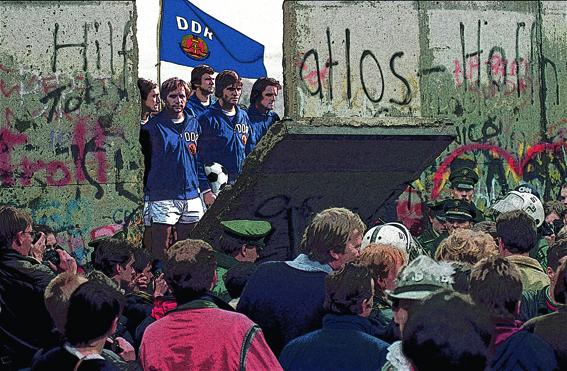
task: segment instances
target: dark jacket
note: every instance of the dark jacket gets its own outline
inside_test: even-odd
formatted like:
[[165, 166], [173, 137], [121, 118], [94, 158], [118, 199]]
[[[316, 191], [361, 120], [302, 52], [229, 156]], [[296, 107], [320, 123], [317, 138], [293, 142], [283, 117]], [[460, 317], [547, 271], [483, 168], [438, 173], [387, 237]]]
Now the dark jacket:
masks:
[[[23, 256], [14, 250], [0, 247], [0, 356], [5, 365], [0, 364], [2, 369], [29, 367], [33, 356], [38, 349], [53, 346], [58, 340], [51, 317], [48, 313], [44, 303], [44, 291], [48, 284], [55, 275], [50, 269], [31, 258]], [[11, 362], [10, 366], [5, 364]]]
[[251, 132], [248, 141], [246, 145], [246, 152], [247, 156], [255, 147], [260, 140], [265, 134], [271, 125], [275, 122], [280, 120], [279, 116], [273, 111], [269, 111], [266, 113], [261, 113], [256, 109], [255, 105], [251, 105], [247, 111], [249, 118], [250, 122]]
[[509, 337], [497, 347], [495, 352], [492, 356], [490, 362], [490, 370], [528, 370], [533, 371], [538, 370], [545, 371], [557, 369], [557, 362], [553, 350], [546, 342], [536, 335], [522, 329]]
[[[34, 371], [50, 371], [54, 370], [67, 371], [73, 371], [80, 360], [77, 356], [66, 349], [65, 346], [58, 346], [45, 352], [39, 352], [34, 358], [31, 370]], [[77, 370], [80, 371], [119, 371], [120, 369], [115, 366], [110, 362], [104, 359], [97, 358], [93, 359], [84, 359], [80, 364]]]
[[354, 315], [345, 315], [327, 314], [323, 319], [323, 328], [294, 339], [284, 348], [279, 359], [282, 366], [285, 370], [380, 370], [386, 361], [387, 348], [389, 344], [370, 335], [372, 331], [370, 323], [366, 318]]
[[560, 370], [567, 370], [567, 341], [566, 337], [567, 333], [567, 305], [562, 305], [558, 308], [557, 312], [534, 318], [524, 324], [523, 328], [531, 332], [540, 337], [552, 347], [556, 355]]
[[559, 304], [552, 299], [550, 295], [550, 286], [548, 285], [542, 289], [531, 291], [524, 291], [522, 294], [519, 319], [524, 322], [536, 317], [549, 314], [557, 311]]
[[250, 134], [250, 123], [247, 113], [237, 105], [235, 116], [230, 117], [225, 114], [222, 109], [218, 101], [198, 117], [202, 132], [200, 139], [200, 153], [205, 164], [216, 162], [224, 166], [228, 173], [230, 183], [234, 182], [239, 174], [241, 173], [245, 158], [245, 147]]
[[210, 96], [210, 101], [208, 106], [204, 106], [195, 94], [194, 94], [190, 96], [191, 97], [187, 100], [186, 109], [196, 118], [204, 112], [213, 104], [217, 101], [216, 97], [213, 95]]
[[151, 201], [168, 200], [186, 200], [195, 198], [199, 196], [199, 191], [204, 191], [210, 188], [204, 170], [204, 166], [198, 155], [198, 148], [201, 144], [199, 140], [201, 133], [199, 125], [196, 119], [185, 112], [185, 120], [179, 124], [175, 124], [164, 111], [149, 120], [150, 121], [141, 127], [140, 138], [146, 169], [144, 187], [145, 200]]
[[259, 265], [257, 270], [249, 279], [242, 293], [236, 310], [246, 315], [261, 327], [268, 343], [276, 356], [288, 342], [297, 337], [320, 328], [324, 313], [323, 306], [325, 294], [325, 278], [329, 272], [314, 269], [308, 271], [308, 267], [298, 268], [288, 264], [298, 261], [297, 259], [291, 262], [268, 262]]

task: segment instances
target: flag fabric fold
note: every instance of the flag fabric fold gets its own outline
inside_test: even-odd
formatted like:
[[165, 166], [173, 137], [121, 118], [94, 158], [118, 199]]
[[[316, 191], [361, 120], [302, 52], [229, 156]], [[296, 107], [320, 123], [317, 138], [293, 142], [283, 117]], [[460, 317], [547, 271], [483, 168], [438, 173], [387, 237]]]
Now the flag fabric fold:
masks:
[[236, 70], [241, 77], [252, 78], [258, 78], [266, 75], [266, 70], [263, 62], [264, 52], [264, 46], [259, 43], [202, 11], [187, 0], [162, 0], [162, 7], [160, 35], [159, 60], [192, 67], [202, 64], [208, 64], [217, 71], [228, 69]]

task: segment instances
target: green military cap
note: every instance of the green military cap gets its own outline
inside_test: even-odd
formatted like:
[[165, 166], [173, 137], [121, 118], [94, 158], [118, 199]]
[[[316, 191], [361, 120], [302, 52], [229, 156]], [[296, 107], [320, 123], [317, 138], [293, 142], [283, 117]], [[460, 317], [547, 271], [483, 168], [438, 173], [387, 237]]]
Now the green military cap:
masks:
[[452, 171], [449, 177], [449, 181], [451, 182], [451, 188], [466, 189], [473, 189], [475, 184], [477, 183], [479, 179], [477, 173], [472, 169], [467, 167], [463, 167], [453, 171]]
[[443, 200], [432, 200], [427, 202], [426, 201], [425, 205], [430, 211], [430, 215], [433, 217], [442, 221], [445, 219], [444, 210], [445, 201]]
[[232, 237], [243, 240], [245, 242], [251, 245], [260, 246], [264, 246], [264, 238], [272, 231], [272, 227], [270, 223], [266, 221], [256, 220], [230, 220], [226, 221], [220, 221], [225, 233]]
[[445, 212], [445, 219], [449, 220], [470, 221], [472, 222], [476, 216], [476, 212], [475, 207], [471, 204], [463, 200], [447, 200], [445, 203], [444, 214]]

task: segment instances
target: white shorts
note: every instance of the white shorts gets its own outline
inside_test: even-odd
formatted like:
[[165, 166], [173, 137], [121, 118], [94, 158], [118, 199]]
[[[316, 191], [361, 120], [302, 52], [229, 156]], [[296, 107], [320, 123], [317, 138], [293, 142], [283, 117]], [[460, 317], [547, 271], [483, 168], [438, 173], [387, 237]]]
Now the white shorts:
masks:
[[190, 224], [198, 222], [204, 214], [204, 206], [200, 197], [187, 200], [171, 200], [149, 201], [148, 206], [150, 219], [152, 223], [157, 223], [170, 225], [174, 225], [178, 223], [185, 224]]

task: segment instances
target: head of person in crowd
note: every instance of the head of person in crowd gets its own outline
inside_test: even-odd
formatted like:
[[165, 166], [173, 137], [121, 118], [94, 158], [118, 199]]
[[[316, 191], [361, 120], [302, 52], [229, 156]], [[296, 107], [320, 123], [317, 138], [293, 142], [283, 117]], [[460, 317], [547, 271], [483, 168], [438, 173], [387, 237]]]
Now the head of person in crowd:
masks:
[[32, 248], [34, 238], [34, 234], [31, 217], [26, 211], [9, 206], [0, 206], [0, 248], [12, 249], [24, 256], [28, 256]]
[[444, 211], [447, 229], [450, 234], [459, 229], [469, 229], [472, 227], [474, 219], [476, 216], [476, 210], [468, 201], [464, 200], [454, 199], [456, 200], [446, 200], [444, 207]]
[[553, 293], [555, 301], [562, 304], [567, 305], [567, 259], [563, 259], [561, 264], [557, 269], [555, 286], [553, 290]]
[[567, 209], [564, 204], [559, 201], [547, 201], [544, 205], [545, 220], [540, 229], [540, 233], [545, 238], [549, 245], [552, 245], [556, 238], [556, 236], [559, 232], [564, 226], [563, 216], [565, 215]]
[[400, 270], [407, 264], [408, 258], [407, 254], [400, 249], [388, 244], [378, 244], [372, 243], [363, 250], [358, 260], [360, 264], [366, 267], [370, 270], [374, 283], [375, 293], [385, 298], [385, 290], [394, 290], [396, 278]]
[[567, 179], [565, 179], [562, 184], [560, 189], [559, 200], [561, 202], [567, 207]]
[[153, 81], [142, 78], [138, 78], [137, 85], [140, 92], [141, 104], [141, 121], [146, 122], [150, 116], [155, 114], [159, 112], [161, 108], [160, 92], [157, 84]]
[[57, 330], [62, 334], [64, 334], [65, 326], [67, 319], [69, 301], [72, 294], [81, 284], [87, 282], [87, 278], [81, 275], [70, 272], [65, 272], [56, 276], [48, 285], [44, 293], [44, 299], [46, 307], [50, 315], [53, 320]]
[[440, 289], [452, 289], [453, 279], [455, 272], [454, 268], [447, 262], [437, 262], [427, 256], [422, 255], [412, 261], [399, 272], [396, 282], [396, 286], [393, 290], [386, 292], [392, 302], [392, 306], [394, 322], [399, 325], [401, 333], [403, 334], [405, 325], [408, 319], [408, 312], [413, 305], [427, 297], [434, 292]]
[[189, 239], [178, 241], [167, 250], [164, 262], [164, 267], [165, 279], [174, 296], [179, 304], [185, 303], [197, 297], [206, 293], [212, 289], [216, 283], [217, 279], [216, 270], [216, 260], [213, 249], [209, 244], [201, 240], [196, 240]]
[[498, 247], [491, 236], [487, 233], [474, 231], [470, 229], [456, 229], [454, 232], [441, 242], [435, 253], [435, 260], [467, 262], [473, 264], [486, 257], [498, 255]]
[[491, 220], [486, 220], [484, 221], [478, 222], [473, 225], [471, 229], [475, 231], [483, 232], [489, 234], [493, 239], [497, 246], [498, 244], [498, 238], [496, 230], [496, 222]]
[[240, 297], [248, 279], [253, 275], [257, 268], [257, 265], [252, 262], [238, 262], [238, 263], [229, 268], [225, 274], [223, 278], [226, 288], [230, 297], [234, 299]]
[[468, 167], [463, 167], [450, 172], [451, 173], [449, 177], [452, 198], [456, 200], [461, 200], [465, 201], [469, 203], [472, 202], [474, 194], [474, 187], [478, 181], [478, 176], [476, 172], [472, 169]]
[[239, 102], [242, 91], [243, 82], [236, 71], [229, 70], [225, 70], [218, 74], [215, 80], [215, 95], [219, 100], [219, 102], [223, 110], [228, 111], [232, 111]]
[[401, 223], [395, 222], [390, 222], [378, 225], [371, 228], [364, 234], [361, 246], [362, 252], [370, 243], [388, 244], [401, 250], [408, 255], [410, 260], [424, 253], [420, 245], [405, 226]]
[[523, 289], [520, 272], [514, 263], [500, 256], [493, 257], [485, 258], [474, 265], [471, 272], [469, 294], [475, 303], [485, 309], [493, 318], [500, 318], [513, 319], [519, 314], [520, 304]]
[[190, 88], [184, 80], [173, 76], [172, 78], [168, 79], [162, 83], [160, 91], [161, 97], [164, 102], [165, 106], [164, 110], [171, 119], [180, 119], [184, 118], [184, 110], [188, 99], [190, 95]]
[[195, 67], [191, 72], [191, 88], [197, 97], [200, 101], [205, 103], [209, 102], [210, 96], [214, 93], [215, 81], [213, 77], [215, 72], [213, 68], [207, 65], [202, 64]]
[[253, 84], [250, 96], [250, 105], [254, 107], [261, 113], [266, 113], [274, 109], [274, 106], [279, 92], [282, 88], [281, 84], [276, 79], [272, 78], [265, 77], [261, 77]]
[[68, 308], [67, 319], [65, 326], [65, 334], [67, 339], [71, 345], [76, 347], [89, 346], [94, 348], [101, 352], [107, 337], [113, 334], [116, 330], [120, 316], [124, 306], [124, 297], [115, 289], [100, 282], [93, 281], [89, 281], [80, 285], [71, 295]]
[[445, 201], [430, 201], [426, 203], [425, 202], [425, 206], [424, 210], [426, 214], [432, 229], [436, 232], [440, 234], [447, 230], [444, 212], [444, 205]]
[[465, 294], [469, 294], [470, 284], [470, 277], [472, 268], [472, 264], [465, 262], [455, 261], [451, 261], [450, 264], [454, 268], [455, 272], [453, 276], [453, 290], [460, 293]]
[[50, 227], [46, 225], [41, 225], [37, 224], [33, 227], [36, 233], [42, 232], [45, 236], [45, 242], [46, 248], [55, 248], [57, 245], [57, 237], [55, 231]]
[[344, 267], [326, 276], [325, 281], [325, 296], [324, 307], [327, 312], [338, 315], [356, 315], [366, 317], [370, 315], [373, 306], [374, 286], [374, 281], [370, 272], [365, 266], [353, 263], [347, 263]]
[[262, 250], [265, 246], [265, 239], [272, 232], [272, 227], [270, 223], [266, 221], [254, 220], [247, 220], [241, 219], [239, 220], [233, 220], [221, 221], [223, 232], [219, 240], [219, 246], [221, 251], [241, 262], [253, 262], [257, 260]]
[[142, 248], [133, 248], [133, 254], [134, 262], [132, 266], [134, 272], [134, 276], [132, 282], [132, 286], [135, 291], [145, 291], [153, 278], [152, 270], [153, 264], [153, 259], [148, 249]]
[[106, 238], [99, 242], [93, 254], [93, 268], [103, 273], [117, 283], [121, 289], [128, 290], [134, 278], [134, 245], [130, 242], [126, 240], [111, 238]]
[[550, 280], [550, 287], [552, 292], [556, 284], [558, 279], [558, 270], [560, 266], [563, 262], [567, 261], [567, 238], [565, 238], [556, 240], [554, 244], [549, 247], [547, 259], [548, 264], [547, 267], [546, 272]]
[[489, 350], [493, 329], [493, 325], [485, 312], [472, 303], [467, 296], [447, 290], [440, 290], [411, 308], [409, 317], [402, 336], [402, 347], [403, 353], [409, 360], [415, 370], [423, 371], [434, 370], [482, 370], [486, 369]]
[[515, 210], [513, 211], [505, 212], [499, 215], [496, 220], [496, 226], [499, 243], [499, 251], [502, 256], [517, 255], [527, 255], [531, 249], [535, 246], [537, 239], [537, 234], [535, 222], [527, 213], [522, 210]]
[[316, 261], [322, 264], [328, 264], [333, 270], [337, 270], [349, 262], [358, 258], [360, 254], [360, 248], [362, 241], [362, 236], [366, 227], [359, 215], [345, 208], [330, 208], [319, 212], [305, 229], [300, 245], [300, 251], [304, 252], [311, 260]]

